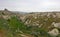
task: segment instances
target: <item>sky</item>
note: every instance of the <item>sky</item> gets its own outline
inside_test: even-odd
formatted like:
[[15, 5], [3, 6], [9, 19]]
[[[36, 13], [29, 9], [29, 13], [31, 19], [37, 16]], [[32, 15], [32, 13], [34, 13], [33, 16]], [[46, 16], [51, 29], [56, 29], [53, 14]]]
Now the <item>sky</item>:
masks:
[[30, 12], [38, 12], [51, 11], [60, 11], [60, 0], [0, 0], [0, 10], [2, 10], [6, 8], [9, 10], [13, 11], [17, 11]]

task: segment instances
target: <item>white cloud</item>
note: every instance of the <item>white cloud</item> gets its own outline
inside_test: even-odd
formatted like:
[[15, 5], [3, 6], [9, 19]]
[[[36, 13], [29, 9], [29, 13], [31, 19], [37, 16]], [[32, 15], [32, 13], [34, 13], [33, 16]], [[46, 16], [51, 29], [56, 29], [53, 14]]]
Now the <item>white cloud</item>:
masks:
[[60, 10], [60, 3], [59, 5], [60, 1], [60, 0], [0, 0], [1, 1], [0, 4], [0, 9], [7, 8], [10, 10], [25, 11], [29, 11], [27, 12], [31, 11], [35, 11], [33, 12], [38, 11], [49, 11], [56, 10]]

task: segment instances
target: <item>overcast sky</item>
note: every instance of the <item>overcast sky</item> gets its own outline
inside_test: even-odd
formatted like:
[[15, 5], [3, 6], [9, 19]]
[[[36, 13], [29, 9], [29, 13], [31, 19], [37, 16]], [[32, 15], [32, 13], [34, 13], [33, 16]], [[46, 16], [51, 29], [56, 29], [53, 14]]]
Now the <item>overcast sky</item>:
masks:
[[44, 11], [60, 11], [60, 0], [0, 0], [0, 10], [6, 8], [9, 10], [16, 11], [21, 11], [28, 12], [32, 12], [33, 10], [33, 12], [37, 11], [35, 12]]

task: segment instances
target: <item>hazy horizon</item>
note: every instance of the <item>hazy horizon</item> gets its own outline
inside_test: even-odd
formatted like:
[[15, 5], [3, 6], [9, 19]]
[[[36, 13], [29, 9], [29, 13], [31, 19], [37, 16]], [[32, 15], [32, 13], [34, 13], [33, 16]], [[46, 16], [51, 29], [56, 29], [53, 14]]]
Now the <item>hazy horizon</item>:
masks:
[[9, 10], [13, 11], [17, 11], [30, 12], [40, 12], [53, 11], [60, 11], [60, 0], [0, 0], [0, 10], [2, 10], [6, 8]]

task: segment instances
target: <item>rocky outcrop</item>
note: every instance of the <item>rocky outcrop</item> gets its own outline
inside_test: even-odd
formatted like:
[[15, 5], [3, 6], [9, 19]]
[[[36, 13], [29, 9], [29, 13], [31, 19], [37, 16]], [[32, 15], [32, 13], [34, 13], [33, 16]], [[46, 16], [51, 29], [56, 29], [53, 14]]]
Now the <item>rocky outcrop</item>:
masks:
[[57, 23], [53, 22], [52, 25], [57, 28], [60, 28], [60, 23]]
[[51, 36], [52, 36], [56, 37], [59, 33], [59, 30], [58, 29], [54, 29], [48, 32]]

